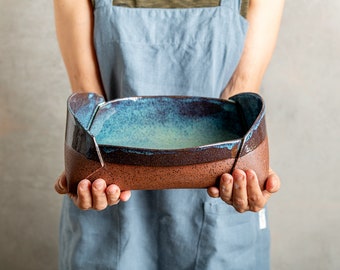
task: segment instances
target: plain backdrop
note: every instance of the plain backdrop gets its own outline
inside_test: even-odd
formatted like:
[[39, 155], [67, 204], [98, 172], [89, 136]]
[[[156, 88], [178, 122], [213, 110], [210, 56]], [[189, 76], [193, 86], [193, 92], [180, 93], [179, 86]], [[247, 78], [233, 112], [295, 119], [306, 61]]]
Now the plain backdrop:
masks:
[[[272, 265], [274, 270], [333, 270], [340, 269], [340, 235], [338, 231], [340, 227], [340, 179], [339, 175], [340, 159], [340, 64], [340, 1], [322, 0], [287, 0], [277, 48], [263, 83], [262, 93], [267, 103], [267, 123], [270, 141], [271, 165], [282, 177], [282, 189], [270, 200], [269, 209], [272, 238]], [[68, 81], [60, 55], [55, 36], [53, 13], [53, 1], [22, 1], [0, 0], [0, 175], [0, 268], [6, 270], [57, 269], [59, 215], [62, 197], [57, 195], [53, 189], [54, 181], [63, 168], [63, 142], [66, 107], [66, 99], [70, 93]]]

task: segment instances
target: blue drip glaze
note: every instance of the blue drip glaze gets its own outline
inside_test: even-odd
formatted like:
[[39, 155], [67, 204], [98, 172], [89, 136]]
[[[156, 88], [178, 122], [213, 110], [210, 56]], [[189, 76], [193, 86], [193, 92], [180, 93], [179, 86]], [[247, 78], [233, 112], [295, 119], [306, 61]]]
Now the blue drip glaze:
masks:
[[[223, 104], [222, 109], [211, 114], [207, 115], [200, 115], [200, 108], [196, 108], [198, 113], [194, 114], [186, 110], [188, 103], [197, 102], [200, 98], [193, 98], [181, 101], [181, 105], [171, 103], [171, 99], [165, 97], [156, 102], [149, 99], [139, 99], [137, 107], [134, 100], [122, 103], [108, 103], [99, 109], [93, 121], [90, 131], [100, 145], [110, 145], [135, 148], [160, 149], [168, 150], [175, 149], [182, 149], [215, 144], [227, 141], [239, 139], [240, 136], [233, 132], [233, 126], [228, 125], [225, 118], [226, 112], [230, 110], [229, 106]], [[221, 144], [215, 147], [222, 148], [226, 147], [230, 150], [234, 147], [234, 143], [229, 144]], [[214, 104], [222, 105], [217, 100]], [[148, 154], [144, 150], [143, 154]]]

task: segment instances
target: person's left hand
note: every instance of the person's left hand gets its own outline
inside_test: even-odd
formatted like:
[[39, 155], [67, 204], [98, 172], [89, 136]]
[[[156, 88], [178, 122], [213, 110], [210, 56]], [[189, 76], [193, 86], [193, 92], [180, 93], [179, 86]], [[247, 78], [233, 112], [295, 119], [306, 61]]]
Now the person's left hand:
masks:
[[274, 171], [270, 169], [268, 177], [265, 182], [264, 191], [261, 190], [256, 173], [252, 170], [244, 170], [235, 169], [232, 174], [225, 173], [221, 176], [219, 187], [211, 187], [207, 189], [209, 196], [216, 198], [221, 197], [222, 200], [228, 204], [233, 206], [238, 212], [242, 213], [248, 211], [258, 212], [264, 207], [271, 195], [280, 189], [280, 180], [278, 176]]

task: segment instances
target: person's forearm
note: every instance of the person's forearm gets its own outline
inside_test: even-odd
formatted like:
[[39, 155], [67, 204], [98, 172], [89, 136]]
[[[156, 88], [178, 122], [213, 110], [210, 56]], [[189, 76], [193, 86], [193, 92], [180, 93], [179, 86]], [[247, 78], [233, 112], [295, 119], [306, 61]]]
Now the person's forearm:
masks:
[[93, 92], [104, 95], [101, 81], [96, 57], [93, 42], [93, 16], [91, 4], [89, 0], [71, 1], [73, 0], [54, 0], [55, 23], [57, 36], [61, 52], [66, 68], [71, 86], [73, 92]]
[[249, 28], [246, 37], [244, 49], [239, 63], [230, 81], [221, 96], [223, 98], [228, 98], [233, 95], [243, 92], [258, 92], [264, 75], [273, 53], [275, 46], [280, 26], [284, 3], [284, 0], [251, 0], [249, 6], [247, 18], [249, 23]]

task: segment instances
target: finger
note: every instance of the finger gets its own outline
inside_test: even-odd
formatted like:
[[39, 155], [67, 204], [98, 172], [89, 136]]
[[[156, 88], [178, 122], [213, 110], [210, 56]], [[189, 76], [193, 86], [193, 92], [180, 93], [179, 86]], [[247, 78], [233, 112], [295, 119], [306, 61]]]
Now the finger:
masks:
[[257, 212], [261, 210], [265, 205], [267, 201], [267, 200], [264, 196], [261, 190], [258, 179], [256, 173], [252, 170], [247, 170], [246, 172], [247, 186], [248, 206], [250, 211]]
[[273, 173], [269, 175], [266, 182], [266, 189], [262, 191], [263, 197], [268, 201], [272, 194], [276, 192], [280, 189], [280, 180], [278, 176], [274, 173]]
[[222, 200], [228, 204], [232, 204], [232, 199], [233, 183], [233, 179], [232, 175], [228, 174], [224, 174], [221, 176], [220, 185], [220, 196]]
[[242, 213], [248, 210], [248, 203], [246, 181], [246, 176], [244, 171], [236, 169], [233, 173], [232, 175], [234, 180], [232, 200], [234, 208], [239, 212]]
[[98, 210], [102, 210], [106, 208], [108, 204], [106, 193], [105, 191], [106, 187], [106, 182], [102, 179], [96, 179], [92, 184], [92, 208]]
[[56, 181], [54, 187], [57, 193], [62, 194], [66, 194], [68, 192], [67, 188], [67, 184], [66, 179], [65, 172], [63, 172]]
[[122, 191], [120, 195], [120, 200], [124, 202], [128, 201], [130, 199], [131, 195], [131, 191]]
[[219, 189], [217, 187], [211, 186], [213, 187], [209, 187], [207, 190], [208, 195], [213, 198], [218, 198], [220, 195]]
[[268, 179], [267, 177], [266, 186], [266, 190], [271, 193], [275, 193], [276, 192], [280, 189], [281, 183], [279, 176], [271, 169], [270, 168]]
[[85, 179], [79, 182], [77, 189], [77, 196], [73, 196], [73, 199], [75, 203], [79, 208], [83, 210], [87, 210], [91, 208], [92, 206], [92, 200], [91, 187], [91, 183], [89, 180]]
[[106, 189], [106, 194], [108, 205], [110, 205], [111, 206], [116, 204], [119, 203], [120, 197], [120, 190], [118, 186], [117, 185], [111, 184]]

